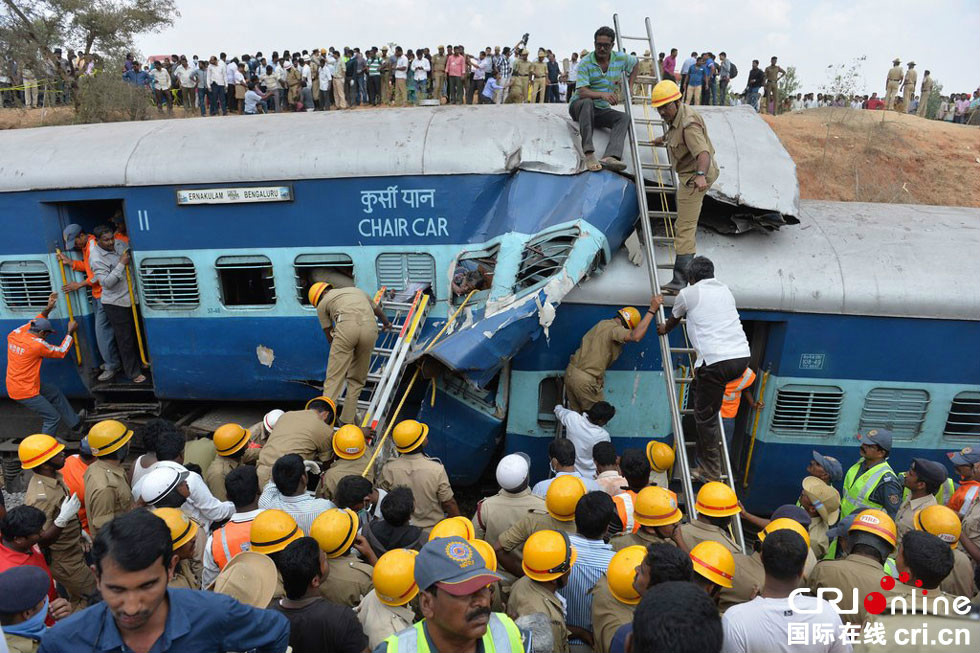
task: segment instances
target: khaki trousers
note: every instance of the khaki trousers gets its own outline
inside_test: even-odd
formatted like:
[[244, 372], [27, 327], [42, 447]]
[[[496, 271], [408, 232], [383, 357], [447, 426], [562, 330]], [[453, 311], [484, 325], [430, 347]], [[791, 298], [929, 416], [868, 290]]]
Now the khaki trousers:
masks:
[[334, 77], [331, 81], [332, 81], [334, 100], [334, 104], [340, 109], [346, 109], [348, 106], [345, 96], [345, 79], [343, 78]]
[[675, 224], [675, 251], [677, 255], [692, 255], [696, 253], [696, 231], [704, 198], [707, 191], [701, 193], [693, 186], [686, 183], [694, 176], [689, 173], [678, 173], [678, 180], [679, 186], [676, 193], [677, 210], [678, 214]]
[[537, 78], [532, 83], [532, 103], [545, 103], [546, 80], [543, 78]]
[[684, 103], [690, 105], [699, 105], [702, 88], [702, 86], [696, 86], [688, 85], [685, 91]]
[[587, 411], [596, 403], [604, 399], [604, 378], [598, 379], [568, 364], [565, 372], [564, 381], [565, 395], [569, 409], [579, 412]]
[[920, 99], [916, 114], [917, 116], [925, 118], [926, 116], [928, 105], [928, 101], [931, 94], [931, 90], [929, 94], [924, 94], [920, 95]]
[[[357, 403], [366, 380], [370, 364], [370, 358], [377, 341], [378, 329], [373, 320], [353, 320], [338, 323], [333, 331], [333, 339], [331, 343], [323, 391], [324, 395], [336, 401], [346, 381], [347, 392], [340, 418], [345, 424], [356, 423]], [[397, 80], [404, 88], [404, 80]]]
[[899, 90], [899, 81], [888, 81], [886, 85], [886, 91], [885, 102], [887, 110], [893, 110], [895, 99]]
[[914, 96], [914, 87], [908, 84], [903, 92], [904, 111], [907, 112], [910, 106]]
[[394, 104], [399, 107], [403, 107], [407, 106], [407, 84], [406, 79], [396, 78], [395, 83]]
[[64, 586], [68, 593], [68, 598], [74, 611], [88, 606], [88, 596], [96, 592], [96, 582], [93, 572], [85, 563], [81, 546], [70, 552], [51, 552], [51, 560], [50, 569], [53, 577]]
[[527, 101], [528, 89], [528, 78], [525, 76], [512, 77], [512, 82], [507, 100], [508, 103], [524, 103]]
[[386, 106], [390, 103], [392, 95], [391, 90], [391, 72], [384, 72], [381, 76], [381, 103]]
[[443, 90], [445, 84], [446, 76], [444, 71], [440, 72], [432, 72], [433, 93], [432, 96], [435, 99], [440, 99], [446, 96]]

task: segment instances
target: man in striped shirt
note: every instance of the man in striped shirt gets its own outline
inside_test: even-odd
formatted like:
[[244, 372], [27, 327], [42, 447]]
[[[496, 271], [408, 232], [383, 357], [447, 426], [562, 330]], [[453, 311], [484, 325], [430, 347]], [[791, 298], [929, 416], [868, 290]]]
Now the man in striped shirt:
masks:
[[[584, 57], [578, 67], [576, 87], [571, 99], [569, 110], [570, 115], [579, 125], [587, 167], [592, 171], [600, 171], [603, 167], [616, 171], [622, 171], [627, 167], [621, 160], [628, 127], [628, 119], [624, 112], [614, 110], [610, 106], [619, 102], [622, 91], [622, 77], [624, 73], [629, 75], [629, 85], [634, 83], [637, 72], [637, 58], [624, 52], [613, 52], [615, 33], [610, 27], [599, 27], [594, 36], [595, 50]], [[593, 133], [594, 128], [610, 128], [610, 138], [603, 157], [597, 162], [594, 152]]]

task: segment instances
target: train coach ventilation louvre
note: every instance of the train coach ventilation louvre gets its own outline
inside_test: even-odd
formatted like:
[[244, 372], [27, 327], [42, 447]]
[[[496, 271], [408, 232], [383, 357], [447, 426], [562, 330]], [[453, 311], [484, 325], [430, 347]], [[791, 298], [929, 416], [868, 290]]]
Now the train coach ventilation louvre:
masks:
[[[623, 106], [629, 120], [629, 137], [639, 212], [639, 229], [652, 291], [656, 295], [664, 294], [657, 269], [675, 269], [675, 261], [665, 265], [657, 265], [654, 247], [655, 243], [667, 247], [676, 261], [674, 254], [677, 180], [668, 148], [654, 146], [655, 137], [666, 135], [667, 126], [653, 106], [653, 95], [634, 96], [628, 80], [628, 73], [624, 71], [621, 86], [624, 97]], [[688, 457], [688, 443], [683, 430], [681, 405], [678, 400], [678, 389], [690, 384], [693, 376], [674, 377], [673, 355], [691, 356], [694, 352], [687, 335], [686, 321], [682, 320], [683, 346], [673, 347], [667, 334], [659, 336], [661, 356], [673, 429], [677, 470], [691, 519], [696, 518], [698, 510], [694, 500], [693, 482]], [[626, 52], [625, 41], [643, 42], [650, 53], [657, 53], [650, 18], [645, 18], [645, 36], [628, 36], [623, 34], [618, 14], [613, 14], [617, 48]], [[735, 492], [731, 463], [723, 428], [719, 428], [722, 464], [722, 481]], [[654, 76], [638, 76], [636, 81], [643, 88], [648, 89], [662, 81], [659, 66], [653, 65]], [[739, 513], [732, 514], [735, 538], [744, 553], [746, 549]], [[651, 220], [662, 219], [666, 236], [654, 236]], [[640, 155], [641, 147], [650, 153], [653, 164], [643, 164]], [[666, 318], [663, 306], [657, 309], [656, 322], [662, 325]], [[647, 169], [653, 173], [655, 181], [649, 185], [643, 174]], [[656, 203], [656, 210], [651, 212], [649, 204], [651, 195]], [[643, 116], [635, 115], [641, 106]], [[634, 105], [634, 99], [641, 103]]]

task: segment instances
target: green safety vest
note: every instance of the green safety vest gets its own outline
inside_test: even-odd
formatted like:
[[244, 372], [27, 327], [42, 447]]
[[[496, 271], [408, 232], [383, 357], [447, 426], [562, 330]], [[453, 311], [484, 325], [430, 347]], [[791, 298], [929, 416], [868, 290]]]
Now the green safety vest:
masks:
[[[483, 648], [484, 653], [524, 653], [524, 647], [519, 629], [512, 619], [505, 614], [499, 613], [491, 613], [487, 630], [482, 638]], [[408, 628], [386, 638], [387, 648], [387, 653], [431, 653], [423, 628], [424, 620]]]
[[[956, 490], [954, 482], [951, 478], [947, 478], [945, 482], [941, 486], [934, 495], [938, 504], [941, 505], [945, 505]], [[911, 491], [907, 487], [903, 489], [903, 504], [908, 498]], [[899, 478], [904, 481], [905, 472], [899, 475]]]
[[863, 461], [859, 461], [850, 468], [845, 476], [843, 484], [843, 494], [841, 502], [841, 519], [852, 513], [871, 508], [884, 509], [881, 504], [871, 501], [870, 496], [886, 473], [895, 474], [886, 460], [870, 468], [859, 476], [858, 474]]
[[883, 569], [886, 574], [893, 577], [897, 579], [899, 575], [895, 558], [890, 556], [886, 560], [883, 566]]

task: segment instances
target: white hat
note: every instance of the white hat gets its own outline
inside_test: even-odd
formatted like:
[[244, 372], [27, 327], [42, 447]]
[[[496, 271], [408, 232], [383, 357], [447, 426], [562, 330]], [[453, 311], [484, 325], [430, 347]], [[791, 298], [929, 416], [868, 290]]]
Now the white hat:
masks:
[[286, 69], [288, 69], [292, 67], [292, 65], [291, 61], [287, 60], [283, 63], [283, 67]]
[[263, 424], [267, 432], [271, 432], [279, 419], [284, 413], [284, 411], [280, 409], [274, 409], [265, 414], [263, 420]]
[[520, 487], [528, 479], [530, 459], [525, 453], [514, 453], [503, 457], [498, 464], [496, 471], [496, 479], [499, 486], [505, 490], [513, 490]]
[[151, 470], [140, 482], [140, 498], [148, 505], [153, 506], [172, 491], [186, 479], [190, 473], [186, 470], [181, 471], [169, 466], [162, 466]]

